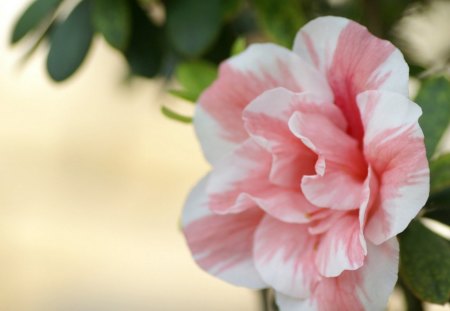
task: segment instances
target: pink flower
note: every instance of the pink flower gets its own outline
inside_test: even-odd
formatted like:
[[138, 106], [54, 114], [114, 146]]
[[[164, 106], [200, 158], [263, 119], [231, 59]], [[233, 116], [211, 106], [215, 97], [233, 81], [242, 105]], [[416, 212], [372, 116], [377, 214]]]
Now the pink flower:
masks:
[[198, 265], [215, 276], [234, 284], [256, 289], [270, 287], [275, 290], [277, 302], [282, 310], [382, 310], [397, 279], [398, 263], [398, 245], [395, 236], [404, 229], [425, 203], [429, 190], [429, 173], [422, 132], [418, 124], [421, 109], [408, 99], [408, 68], [400, 52], [390, 43], [374, 37], [361, 25], [343, 18], [323, 17], [314, 20], [302, 28], [296, 38], [293, 51], [271, 44], [256, 44], [221, 65], [219, 77], [200, 97], [195, 116], [195, 128], [205, 155], [214, 169], [192, 191], [184, 208], [183, 225], [188, 244]]

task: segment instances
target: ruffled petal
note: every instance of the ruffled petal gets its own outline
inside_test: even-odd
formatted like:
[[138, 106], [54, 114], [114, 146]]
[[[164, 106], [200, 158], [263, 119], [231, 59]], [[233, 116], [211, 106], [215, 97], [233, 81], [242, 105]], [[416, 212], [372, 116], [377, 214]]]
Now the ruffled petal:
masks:
[[309, 221], [308, 215], [315, 207], [306, 200], [299, 189], [292, 189], [280, 187], [269, 182], [271, 161], [272, 161], [270, 154], [263, 148], [251, 139], [249, 139], [236, 148], [233, 152], [222, 158], [219, 164], [212, 172], [207, 187], [209, 209], [219, 214], [238, 213], [252, 207], [256, 204], [274, 217], [287, 222], [293, 222], [304, 223]]
[[320, 237], [315, 261], [320, 274], [326, 277], [335, 277], [339, 275], [345, 270], [356, 270], [362, 266], [367, 252], [366, 245], [359, 221], [359, 215], [355, 214], [346, 214], [335, 221], [331, 227]]
[[348, 131], [355, 139], [362, 140], [363, 130], [356, 102], [356, 95], [367, 90], [387, 90], [397, 92], [408, 96], [408, 67], [400, 51], [388, 41], [382, 40], [370, 34], [366, 28], [350, 20], [339, 17], [320, 17], [306, 24], [297, 35], [294, 46], [294, 51], [315, 66], [326, 76], [335, 96], [335, 102], [343, 111], [350, 125]]
[[395, 93], [372, 91], [368, 91], [358, 96], [358, 105], [360, 110], [365, 131], [364, 144], [364, 150], [365, 156], [378, 178], [379, 182], [379, 195], [368, 213], [365, 231], [365, 236], [375, 244], [379, 244], [393, 237], [404, 230], [409, 223], [424, 205], [429, 195], [429, 170], [424, 143], [424, 138], [418, 122], [421, 112], [420, 107], [406, 98]]
[[204, 177], [191, 192], [185, 204], [182, 217], [183, 230], [189, 247], [196, 262], [203, 269], [221, 279], [236, 285], [257, 289], [267, 287], [260, 277], [254, 266], [252, 251], [255, 231], [263, 215], [262, 211], [255, 207], [239, 214], [225, 215], [214, 215], [209, 209], [205, 188], [209, 177]]
[[252, 140], [250, 139], [236, 147], [233, 151], [222, 158], [211, 174], [206, 190], [208, 194], [210, 209], [216, 213], [223, 214], [240, 212], [255, 205], [250, 196], [267, 191], [272, 187], [268, 181], [271, 159], [270, 154]]
[[317, 206], [341, 210], [355, 209], [359, 207], [364, 178], [367, 173], [366, 163], [358, 147], [358, 142], [347, 134], [333, 122], [333, 120], [321, 114], [297, 112], [289, 119], [289, 127], [293, 134], [300, 138], [303, 142], [307, 146], [319, 156], [317, 175], [303, 177], [301, 187], [304, 194], [309, 201]]
[[399, 250], [397, 240], [394, 238], [378, 246], [368, 243], [368, 254], [364, 266], [356, 271], [345, 271], [339, 277], [331, 278], [325, 278], [319, 283], [310, 297], [306, 299], [299, 299], [279, 292], [276, 296], [276, 301], [282, 311], [311, 311], [315, 310], [320, 311], [338, 310], [355, 311], [376, 311], [384, 309], [391, 293], [397, 280], [398, 264], [398, 256]]
[[296, 224], [288, 224], [277, 220], [269, 216], [265, 216], [257, 230], [255, 236], [254, 252], [255, 264], [262, 278], [266, 283], [277, 291], [290, 296], [298, 298], [305, 298], [310, 295], [314, 287], [320, 278], [314, 263], [314, 248], [316, 241], [316, 237], [309, 235], [306, 225]]
[[248, 135], [244, 128], [241, 116], [244, 108], [255, 98], [267, 90], [278, 87], [284, 87], [295, 92], [306, 91], [320, 94], [327, 99], [332, 99], [332, 94], [324, 77], [312, 66], [303, 60], [290, 50], [271, 44], [254, 44], [242, 53], [224, 62], [220, 67], [218, 79], [203, 93], [199, 100], [194, 119], [194, 125], [206, 158], [209, 162], [213, 164], [224, 155], [228, 153], [235, 145], [247, 139]]
[[[244, 125], [250, 136], [270, 153], [273, 159], [269, 179], [273, 183], [281, 186], [299, 189], [300, 182], [303, 175], [309, 175], [314, 173], [314, 166], [317, 159], [317, 155], [304, 145], [290, 130], [288, 126], [289, 119], [294, 112], [299, 111], [315, 111], [318, 113], [327, 113], [335, 107], [330, 103], [324, 101], [319, 97], [309, 93], [294, 93], [286, 89], [281, 88], [277, 88], [264, 93], [247, 106], [243, 113]], [[342, 118], [336, 121], [341, 122], [341, 126], [345, 126], [345, 120]], [[328, 106], [328, 109], [322, 106]]]

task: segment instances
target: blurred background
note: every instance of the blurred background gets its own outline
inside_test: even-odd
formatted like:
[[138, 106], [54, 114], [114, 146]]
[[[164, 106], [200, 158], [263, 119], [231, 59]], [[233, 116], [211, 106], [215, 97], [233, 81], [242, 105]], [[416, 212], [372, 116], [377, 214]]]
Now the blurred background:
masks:
[[[128, 78], [128, 66], [118, 51], [110, 48], [103, 38], [96, 37], [83, 64], [68, 81], [58, 85], [48, 76], [44, 60], [49, 49], [44, 45], [39, 46], [25, 65], [22, 60], [26, 49], [12, 48], [9, 43], [13, 27], [19, 16], [29, 4], [30, 0], [0, 1], [0, 253], [0, 310], [15, 311], [134, 311], [260, 310], [259, 297], [252, 291], [231, 286], [204, 273], [193, 262], [179, 228], [179, 219], [184, 199], [191, 188], [209, 169], [202, 156], [191, 125], [170, 120], [159, 111], [162, 106], [171, 107], [185, 115], [191, 115], [193, 107], [167, 93], [167, 81], [162, 79]], [[432, 6], [419, 9], [412, 7], [395, 29], [399, 44], [404, 44], [421, 72], [443, 70], [447, 63], [450, 49], [449, 26], [450, 7], [448, 1], [434, 1]], [[402, 298], [399, 293], [390, 303], [390, 310], [402, 310]], [[436, 307], [432, 310], [450, 310], [446, 307]]]

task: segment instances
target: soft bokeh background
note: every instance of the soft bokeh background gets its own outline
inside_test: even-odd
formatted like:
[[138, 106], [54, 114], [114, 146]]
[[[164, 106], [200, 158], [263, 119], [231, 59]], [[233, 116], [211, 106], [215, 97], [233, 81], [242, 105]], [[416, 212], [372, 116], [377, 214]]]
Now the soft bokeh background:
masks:
[[122, 84], [127, 69], [121, 57], [97, 40], [87, 62], [72, 80], [62, 85], [54, 85], [47, 77], [42, 60], [44, 51], [40, 51], [23, 67], [19, 66], [20, 50], [9, 48], [8, 41], [13, 21], [29, 1], [0, 1], [0, 281], [0, 310], [17, 311], [59, 310], [100, 311], [153, 310], [157, 311], [184, 310], [256, 310], [257, 298], [254, 293], [228, 285], [200, 271], [192, 261], [178, 226], [183, 201], [190, 188], [208, 169], [199, 150], [192, 127], [171, 121], [159, 114], [159, 104], [172, 100], [162, 90], [160, 84], [138, 79], [128, 86]]
[[[24, 67], [19, 66], [20, 50], [12, 50], [7, 44], [13, 22], [29, 1], [25, 0], [15, 1], [0, 0], [0, 277], [0, 310], [15, 311], [99, 311], [152, 310], [156, 311], [195, 310], [258, 310], [259, 302], [257, 295], [248, 290], [230, 286], [200, 271], [193, 262], [183, 240], [178, 221], [185, 196], [197, 180], [209, 170], [202, 157], [191, 126], [170, 121], [159, 113], [160, 104], [179, 105], [162, 90], [161, 83], [135, 79], [127, 86], [123, 82], [127, 69], [121, 58], [101, 40], [96, 41], [87, 61], [72, 79], [61, 85], [54, 84], [46, 77], [41, 49]], [[398, 310], [398, 301], [392, 301], [392, 310]]]

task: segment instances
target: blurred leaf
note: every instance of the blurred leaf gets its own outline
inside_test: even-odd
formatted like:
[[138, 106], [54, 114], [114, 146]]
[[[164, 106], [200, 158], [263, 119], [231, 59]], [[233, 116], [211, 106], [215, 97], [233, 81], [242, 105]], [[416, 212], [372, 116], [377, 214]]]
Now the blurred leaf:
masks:
[[192, 92], [188, 90], [182, 90], [170, 89], [168, 92], [172, 95], [179, 98], [183, 99], [190, 102], [195, 103], [197, 99], [198, 96]]
[[271, 40], [276, 42], [285, 46], [291, 47], [293, 43], [296, 34], [302, 25], [306, 22], [300, 1], [293, 0], [285, 1], [261, 0], [253, 0], [251, 2], [256, 11], [261, 27]]
[[194, 62], [183, 63], [178, 66], [176, 70], [176, 78], [181, 85], [183, 89], [181, 90], [173, 90], [169, 92], [174, 95], [182, 98], [192, 102], [196, 102], [201, 93], [216, 79], [217, 75], [217, 68], [213, 65], [209, 63], [200, 61], [192, 61]]
[[20, 60], [21, 63], [24, 64], [28, 61], [44, 40], [48, 40], [50, 36], [50, 34], [53, 30], [55, 22], [52, 22], [37, 38], [34, 38], [34, 42], [27, 48], [27, 50], [23, 56]]
[[443, 155], [436, 159], [430, 162], [430, 168], [431, 178], [430, 193], [432, 194], [436, 194], [445, 190], [450, 190], [450, 153], [447, 154]]
[[223, 9], [222, 0], [170, 0], [167, 4], [167, 31], [169, 39], [177, 51], [188, 56], [197, 56], [205, 52], [213, 43], [220, 31], [223, 16], [222, 9]]
[[124, 50], [128, 46], [131, 30], [131, 13], [128, 0], [95, 0], [93, 10], [93, 22], [96, 29], [98, 31], [102, 34], [107, 42], [112, 46], [120, 50]]
[[446, 240], [432, 232], [417, 220], [413, 220], [405, 231], [399, 235], [400, 249], [400, 274], [404, 282], [415, 295], [422, 300], [434, 303], [443, 304], [449, 300], [450, 296], [450, 244]]
[[246, 39], [243, 37], [238, 37], [233, 44], [231, 53], [232, 55], [236, 55], [244, 51], [246, 47]]
[[151, 78], [158, 74], [161, 67], [162, 52], [161, 31], [149, 18], [145, 11], [137, 4], [133, 2], [132, 7], [132, 32], [128, 48], [124, 52], [125, 56], [133, 74]]
[[423, 304], [421, 300], [420, 300], [411, 292], [407, 286], [405, 286], [401, 278], [399, 278], [398, 280], [397, 287], [398, 285], [403, 293], [403, 294], [406, 301], [406, 306], [408, 311], [424, 311]]
[[91, 1], [85, 0], [80, 2], [62, 23], [55, 25], [55, 28], [51, 35], [50, 49], [47, 58], [47, 70], [53, 80], [58, 82], [66, 79], [76, 71], [83, 61], [91, 45], [93, 34], [93, 27], [91, 23]]
[[404, 12], [412, 3], [422, 1], [420, 0], [398, 0], [394, 1], [390, 0], [379, 0], [374, 2], [377, 3], [377, 9], [379, 12], [378, 16], [381, 17], [380, 20], [381, 29], [382, 33], [385, 38], [389, 37], [392, 26], [402, 17]]
[[37, 28], [42, 23], [47, 19], [51, 18], [54, 13], [62, 1], [63, 0], [36, 0], [27, 8], [18, 20], [14, 26], [11, 38], [11, 43], [13, 44], [17, 42], [23, 38], [27, 34], [31, 31]]
[[226, 1], [222, 1], [222, 6], [223, 18], [227, 20], [231, 18], [238, 13], [244, 2], [241, 0], [224, 0]]
[[448, 126], [450, 121], [450, 83], [446, 78], [442, 77], [438, 78], [433, 78], [425, 80], [415, 101], [420, 105], [423, 111], [423, 114], [419, 121], [424, 133], [428, 159], [432, 157], [441, 138]]
[[445, 154], [436, 159], [432, 160], [430, 164], [430, 173], [431, 177], [430, 192], [430, 197], [428, 201], [424, 215], [424, 217], [430, 218], [446, 224], [450, 226], [450, 154]]
[[168, 108], [163, 106], [162, 108], [161, 106], [161, 112], [167, 117], [174, 120], [185, 123], [192, 123], [192, 118], [190, 117], [184, 116], [179, 114]]
[[217, 39], [204, 55], [202, 55], [202, 59], [216, 64], [220, 64], [224, 60], [229, 58], [231, 54], [231, 49], [233, 44], [237, 38], [239, 34], [233, 29], [233, 25], [229, 24], [225, 24], [221, 29], [221, 31]]

